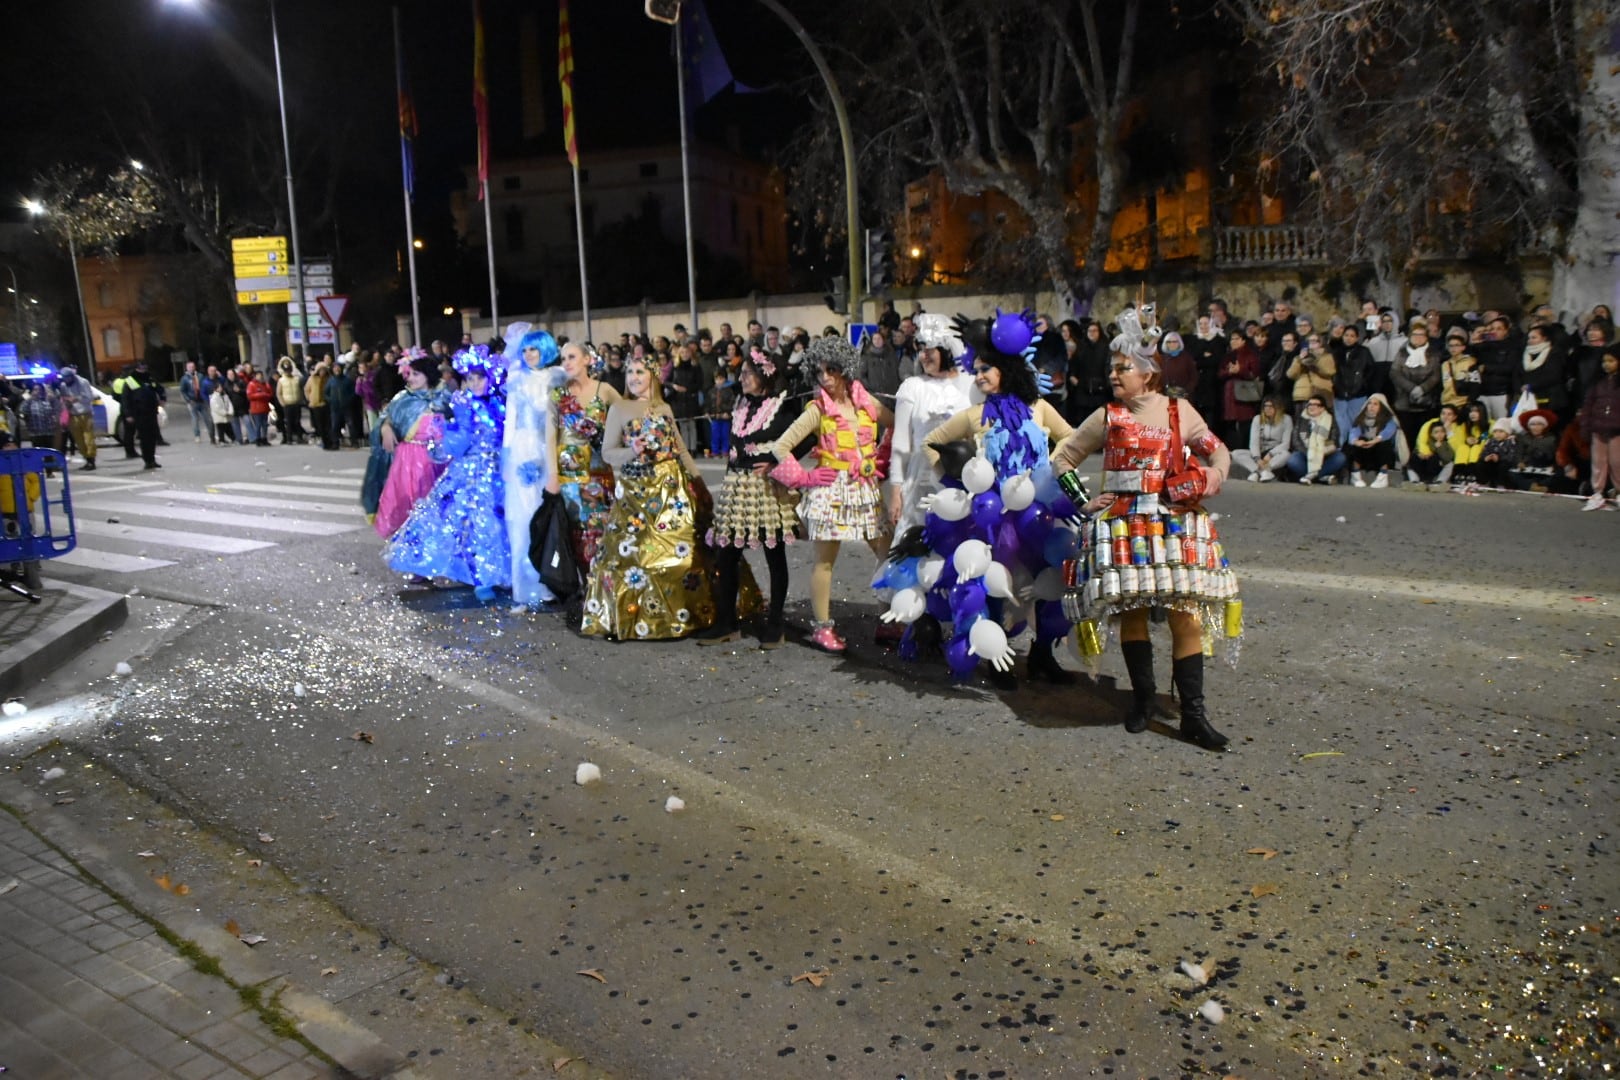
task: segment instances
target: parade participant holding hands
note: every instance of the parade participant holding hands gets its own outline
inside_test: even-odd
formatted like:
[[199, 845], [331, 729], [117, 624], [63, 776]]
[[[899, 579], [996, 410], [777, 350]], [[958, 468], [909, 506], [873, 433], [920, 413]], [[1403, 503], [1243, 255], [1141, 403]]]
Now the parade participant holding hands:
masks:
[[[869, 394], [859, 380], [859, 358], [852, 345], [840, 337], [822, 337], [810, 344], [805, 360], [815, 374], [818, 387], [798, 419], [776, 443], [772, 452], [779, 462], [770, 475], [786, 486], [804, 491], [799, 514], [816, 549], [811, 581], [811, 604], [814, 621], [811, 643], [828, 652], [844, 652], [846, 641], [835, 632], [830, 610], [832, 571], [843, 541], [865, 540], [879, 560], [887, 554], [891, 529], [878, 492], [887, 463], [888, 440], [880, 438], [880, 430], [892, 427], [891, 411]], [[806, 470], [794, 455], [794, 447], [813, 434], [817, 439], [813, 468]]]
[[555, 601], [555, 596], [541, 581], [529, 554], [531, 522], [546, 493], [557, 494], [561, 488], [554, 464], [557, 458], [556, 433], [551, 417], [551, 391], [562, 376], [554, 368], [561, 354], [552, 334], [520, 324], [508, 330], [508, 339], [516, 341], [515, 357], [509, 355], [506, 383], [506, 409], [502, 440], [502, 478], [504, 486], [505, 523], [508, 534], [511, 562], [512, 612], [536, 610]]
[[445, 578], [473, 586], [478, 599], [486, 604], [495, 598], [495, 588], [510, 585], [511, 565], [508, 537], [501, 517], [504, 495], [500, 472], [500, 447], [504, 416], [503, 400], [496, 385], [505, 376], [502, 357], [491, 359], [484, 345], [457, 353], [453, 362], [464, 386], [451, 397], [442, 436], [428, 448], [432, 459], [449, 465], [425, 497], [417, 501], [408, 518], [389, 543], [386, 558], [391, 568], [419, 579]]
[[570, 342], [560, 348], [560, 365], [564, 382], [551, 391], [552, 416], [554, 425], [555, 471], [561, 493], [574, 523], [575, 555], [582, 570], [594, 559], [615, 486], [613, 472], [602, 457], [603, 426], [610, 406], [622, 399], [617, 391], [592, 376], [593, 357], [585, 344]]
[[889, 494], [889, 516], [897, 535], [923, 523], [926, 512], [921, 505], [925, 497], [940, 489], [937, 471], [923, 451], [923, 441], [941, 423], [970, 406], [973, 381], [958, 362], [965, 346], [944, 315], [925, 313], [916, 319], [920, 373], [902, 381], [895, 399]]
[[[446, 400], [437, 387], [439, 363], [424, 354], [401, 364], [400, 373], [407, 386], [387, 405], [372, 459], [368, 464], [367, 487], [373, 479], [373, 467], [379, 467], [386, 475], [375, 511], [374, 527], [385, 540], [392, 537], [405, 522], [416, 500], [427, 494], [443, 469], [431, 458], [427, 446], [441, 435], [441, 416]], [[379, 460], [376, 452], [380, 449], [387, 457]]]
[[1147, 729], [1156, 688], [1148, 616], [1155, 607], [1166, 611], [1172, 635], [1173, 678], [1181, 699], [1181, 734], [1205, 749], [1222, 750], [1229, 740], [1207, 720], [1203, 688], [1205, 644], [1241, 633], [1241, 608], [1236, 602], [1237, 587], [1202, 499], [1218, 494], [1229, 469], [1229, 452], [1190, 405], [1159, 393], [1150, 309], [1139, 307], [1119, 316], [1120, 333], [1112, 342], [1111, 383], [1116, 400], [1088, 417], [1053, 453], [1052, 468], [1067, 491], [1081, 491], [1074, 469], [1100, 449], [1104, 454], [1102, 494], [1085, 505], [1084, 543], [1064, 605], [1078, 621], [1082, 656], [1099, 656], [1107, 626], [1116, 621], [1134, 698], [1124, 726], [1133, 734]]
[[645, 360], [631, 360], [626, 366], [627, 397], [608, 409], [602, 454], [616, 470], [617, 498], [607, 518], [598, 555], [589, 570], [582, 632], [615, 640], [679, 639], [714, 623], [713, 564], [702, 538], [713, 504], [669, 406], [664, 402], [659, 381]]

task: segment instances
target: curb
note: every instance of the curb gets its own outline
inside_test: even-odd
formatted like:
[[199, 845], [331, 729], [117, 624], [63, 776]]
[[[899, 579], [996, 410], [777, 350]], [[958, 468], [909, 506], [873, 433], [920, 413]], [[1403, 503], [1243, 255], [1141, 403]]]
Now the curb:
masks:
[[49, 806], [23, 785], [6, 784], [5, 798], [21, 812], [23, 825], [71, 859], [100, 888], [145, 920], [196, 947], [218, 963], [224, 980], [237, 989], [259, 986], [270, 990], [279, 1007], [295, 1022], [300, 1036], [348, 1074], [365, 1080], [415, 1080], [418, 1076], [404, 1056], [384, 1044], [377, 1036], [316, 994], [305, 991], [221, 928], [209, 922], [143, 878], [126, 871], [116, 859], [74, 825], [48, 813]]
[[57, 580], [45, 580], [43, 589], [58, 591], [83, 601], [77, 608], [0, 654], [0, 697], [9, 697], [42, 680], [53, 671], [90, 647], [105, 633], [122, 625], [128, 615], [127, 599], [124, 595]]

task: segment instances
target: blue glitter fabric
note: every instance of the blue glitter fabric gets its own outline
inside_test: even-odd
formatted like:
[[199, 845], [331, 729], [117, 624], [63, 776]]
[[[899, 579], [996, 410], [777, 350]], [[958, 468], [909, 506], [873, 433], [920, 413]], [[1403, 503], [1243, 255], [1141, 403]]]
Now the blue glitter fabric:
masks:
[[406, 521], [387, 546], [387, 562], [397, 572], [445, 578], [481, 588], [510, 587], [512, 563], [505, 518], [504, 489], [500, 467], [504, 408], [500, 396], [476, 397], [462, 390], [451, 398], [451, 414], [442, 439], [429, 450], [434, 459], [450, 463], [428, 494], [416, 503]]
[[520, 359], [509, 366], [506, 381], [506, 412], [502, 459], [502, 474], [505, 485], [505, 515], [512, 566], [510, 574], [514, 604], [533, 607], [556, 599], [542, 583], [529, 557], [530, 523], [541, 503], [555, 451], [551, 414], [550, 390], [555, 383], [567, 376], [558, 368], [531, 368]]

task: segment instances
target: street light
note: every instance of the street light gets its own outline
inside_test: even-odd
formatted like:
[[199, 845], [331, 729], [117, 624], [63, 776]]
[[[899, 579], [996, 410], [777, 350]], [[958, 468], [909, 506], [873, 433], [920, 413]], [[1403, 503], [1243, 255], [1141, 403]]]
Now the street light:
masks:
[[425, 246], [424, 241], [420, 238], [415, 238], [412, 242], [413, 248], [417, 250], [423, 250]]
[[[72, 219], [65, 216], [61, 230], [68, 243], [80, 313], [86, 351], [87, 377], [93, 386], [98, 383], [96, 360], [78, 266]], [[49, 216], [50, 212], [44, 203], [35, 199], [23, 199], [23, 207], [30, 214], [36, 217]]]
[[[298, 318], [305, 330], [305, 352], [308, 352], [307, 332], [308, 322], [303, 310], [305, 295], [290, 148], [290, 139], [280, 46], [277, 12], [277, 0], [269, 0], [272, 42], [283, 147], [293, 262], [292, 273], [295, 299], [299, 313]], [[196, 9], [204, 5], [205, 0], [166, 0], [168, 4]], [[141, 168], [140, 163], [133, 163], [137, 169]]]
[[[831, 70], [818, 46], [800, 22], [777, 0], [756, 0], [782, 20], [799, 40], [809, 54], [828, 91], [839, 127], [846, 183], [846, 223], [848, 255], [848, 317], [858, 323], [862, 304], [862, 274], [856, 165], [853, 137], [845, 103]], [[645, 14], [652, 20], [673, 25], [678, 24], [683, 0], [645, 0]], [[679, 87], [684, 93], [684, 72], [678, 69]], [[678, 25], [676, 31], [677, 50], [680, 44]], [[688, 236], [692, 230], [688, 220]], [[681, 107], [684, 117], [684, 97]]]
[[10, 290], [14, 297], [16, 312], [16, 332], [20, 340], [24, 332], [22, 312], [22, 298], [14, 269], [8, 264], [4, 265], [11, 278], [12, 286]]

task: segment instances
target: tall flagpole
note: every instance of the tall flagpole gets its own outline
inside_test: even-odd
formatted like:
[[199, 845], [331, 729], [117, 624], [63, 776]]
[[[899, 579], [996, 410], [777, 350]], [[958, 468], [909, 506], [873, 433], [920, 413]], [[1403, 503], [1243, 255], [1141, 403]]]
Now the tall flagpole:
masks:
[[414, 162], [410, 147], [410, 139], [415, 133], [414, 107], [406, 87], [401, 25], [399, 9], [396, 5], [392, 12], [396, 58], [396, 81], [399, 104], [402, 147], [402, 177], [406, 236], [405, 249], [408, 261], [411, 308], [414, 338], [411, 344], [421, 346], [422, 335], [415, 254], [415, 239], [413, 217]]
[[584, 225], [579, 162], [572, 101], [572, 80], [574, 68], [568, 6], [568, 0], [561, 0], [559, 11], [559, 79], [562, 91], [565, 147], [571, 164], [574, 195], [584, 337], [588, 341], [592, 338]]
[[498, 300], [495, 258], [495, 247], [488, 179], [490, 159], [490, 140], [488, 110], [488, 91], [485, 70], [485, 39], [481, 0], [474, 0], [475, 31], [474, 46], [475, 55], [474, 88], [475, 111], [478, 127], [478, 160], [479, 196], [484, 205], [492, 329], [491, 338], [499, 334]]
[[688, 116], [686, 104], [686, 75], [684, 59], [683, 31], [679, 21], [684, 14], [684, 6], [677, 9], [674, 29], [677, 70], [678, 107], [680, 112], [680, 135], [684, 224], [686, 236], [686, 255], [689, 297], [689, 326], [693, 335], [698, 332], [697, 289], [695, 270], [695, 240], [693, 227], [690, 180]]

